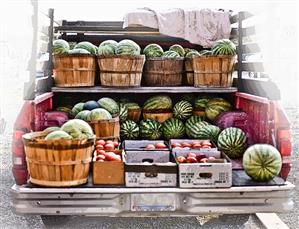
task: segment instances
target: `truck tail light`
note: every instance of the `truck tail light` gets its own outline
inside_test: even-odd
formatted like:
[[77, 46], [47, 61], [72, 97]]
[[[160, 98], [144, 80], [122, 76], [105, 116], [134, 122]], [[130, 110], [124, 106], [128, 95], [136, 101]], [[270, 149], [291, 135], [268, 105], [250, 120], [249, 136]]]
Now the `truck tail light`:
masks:
[[292, 143], [291, 130], [289, 129], [279, 129], [277, 135], [278, 150], [280, 151], [282, 158], [282, 168], [280, 174], [281, 177], [286, 180], [291, 169], [292, 165], [292, 158], [291, 160], [292, 152]]

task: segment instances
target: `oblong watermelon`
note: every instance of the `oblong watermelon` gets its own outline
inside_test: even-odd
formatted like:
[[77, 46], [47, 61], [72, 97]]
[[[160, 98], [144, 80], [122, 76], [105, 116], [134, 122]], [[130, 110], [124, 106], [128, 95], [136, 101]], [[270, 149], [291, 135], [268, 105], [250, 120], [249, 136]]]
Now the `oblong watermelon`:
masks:
[[179, 119], [181, 120], [185, 120], [192, 116], [193, 108], [192, 104], [190, 102], [183, 100], [175, 104], [174, 108], [173, 109], [173, 113], [174, 117]]
[[128, 120], [121, 124], [120, 129], [120, 135], [122, 140], [133, 140], [138, 139], [139, 135], [139, 128], [138, 124], [131, 120]]
[[150, 97], [144, 104], [143, 109], [148, 110], [153, 110], [168, 109], [172, 109], [172, 101], [170, 97], [165, 95], [158, 95], [156, 96]]
[[155, 140], [160, 139], [162, 136], [162, 125], [158, 122], [153, 120], [147, 119], [141, 121], [139, 126], [140, 130], [140, 135], [142, 139]]

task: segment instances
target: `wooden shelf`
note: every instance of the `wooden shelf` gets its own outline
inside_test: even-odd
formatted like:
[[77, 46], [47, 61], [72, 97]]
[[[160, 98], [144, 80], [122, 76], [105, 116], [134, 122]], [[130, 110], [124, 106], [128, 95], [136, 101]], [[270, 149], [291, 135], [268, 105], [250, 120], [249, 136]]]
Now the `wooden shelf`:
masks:
[[124, 88], [117, 88], [107, 87], [95, 86], [93, 87], [75, 87], [71, 88], [61, 87], [52, 87], [52, 92], [59, 93], [228, 93], [237, 92], [237, 88], [236, 87], [232, 87], [224, 88], [216, 87], [198, 88], [189, 86], [171, 87], [146, 87]]

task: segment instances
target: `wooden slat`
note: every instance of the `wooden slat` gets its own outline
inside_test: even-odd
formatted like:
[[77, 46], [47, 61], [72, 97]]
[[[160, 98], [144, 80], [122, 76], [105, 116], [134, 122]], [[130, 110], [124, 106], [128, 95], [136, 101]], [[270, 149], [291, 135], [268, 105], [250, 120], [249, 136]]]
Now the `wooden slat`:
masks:
[[240, 18], [242, 21], [247, 19], [248, 18], [253, 17], [251, 16], [255, 16], [249, 12], [245, 11], [241, 11], [243, 12], [239, 12], [239, 14], [237, 14], [233, 15], [230, 19], [231, 24], [237, 23], [238, 22], [239, 16], [240, 14]]
[[[242, 62], [241, 67], [242, 71], [257, 72], [264, 72], [264, 67], [262, 62]], [[235, 68], [237, 71], [240, 67], [240, 65], [238, 62], [235, 66]]]
[[211, 88], [199, 88], [183, 86], [181, 87], [147, 87], [125, 88], [119, 88], [95, 86], [96, 87], [88, 87], [68, 88], [52, 87], [52, 92], [60, 92], [65, 93], [63, 92], [74, 93], [229, 93], [236, 92], [237, 88], [233, 87], [225, 88], [209, 87]]
[[48, 42], [41, 40], [38, 41], [37, 52], [40, 53], [44, 53], [48, 52]]
[[250, 44], [246, 44], [242, 45], [243, 54], [253, 53], [257, 53], [261, 51], [261, 50], [258, 44], [256, 43], [248, 43]]
[[276, 215], [278, 214], [272, 213], [256, 213], [257, 218], [260, 220], [265, 227], [267, 229], [289, 229], [289, 227]]
[[[255, 27], [253, 26], [249, 26], [251, 27], [247, 27], [242, 29], [243, 33], [243, 37], [255, 35]], [[231, 37], [235, 37], [238, 36], [238, 28], [232, 28], [231, 33]]]

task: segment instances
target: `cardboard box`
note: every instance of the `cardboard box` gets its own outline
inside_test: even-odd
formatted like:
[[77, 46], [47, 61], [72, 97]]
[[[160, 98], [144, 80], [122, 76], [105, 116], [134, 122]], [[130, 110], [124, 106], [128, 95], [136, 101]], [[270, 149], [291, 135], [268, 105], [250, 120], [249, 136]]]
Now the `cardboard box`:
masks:
[[177, 165], [174, 161], [174, 159], [171, 160], [174, 162], [170, 162], [170, 152], [160, 151], [151, 151], [147, 152], [137, 151], [126, 151], [124, 158], [125, 166], [125, 182], [127, 187], [177, 187]]
[[166, 148], [160, 149], [156, 149], [154, 150], [165, 151], [169, 151], [168, 143], [166, 141], [160, 140], [126, 140], [123, 142], [123, 146], [122, 148], [126, 151], [154, 151], [152, 150], [146, 149], [146, 147], [148, 144], [152, 144], [154, 145], [158, 143], [163, 143], [168, 147]]
[[[216, 152], [218, 151], [217, 147], [212, 141], [208, 140], [204, 140], [188, 139], [171, 139], [169, 142], [169, 146], [172, 152], [198, 152], [205, 153], [212, 152]], [[175, 143], [184, 143], [184, 142], [192, 144], [192, 143], [196, 141], [198, 142], [209, 141], [212, 145], [210, 149], [208, 148], [190, 149], [182, 149], [172, 148], [172, 144]]]
[[[218, 159], [222, 158], [224, 162], [220, 163], [178, 163], [178, 169], [179, 187], [184, 188], [215, 188], [220, 187], [218, 188], [231, 187], [232, 185], [232, 165], [228, 157], [224, 153], [218, 152], [207, 152], [204, 154], [208, 157], [212, 156]], [[182, 152], [173, 152], [173, 155], [175, 158], [179, 156], [185, 156], [189, 153], [181, 151]], [[203, 153], [199, 151], [196, 152], [192, 151], [197, 155]]]
[[124, 152], [115, 150], [114, 153], [118, 153], [122, 156], [122, 160], [121, 162], [115, 161], [106, 161], [102, 162], [96, 161], [96, 152], [94, 152], [93, 161], [93, 184], [112, 185], [124, 185], [125, 182], [124, 177], [124, 170], [123, 153]]

